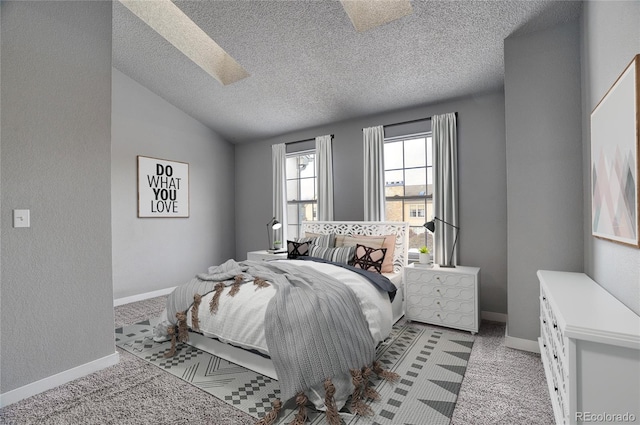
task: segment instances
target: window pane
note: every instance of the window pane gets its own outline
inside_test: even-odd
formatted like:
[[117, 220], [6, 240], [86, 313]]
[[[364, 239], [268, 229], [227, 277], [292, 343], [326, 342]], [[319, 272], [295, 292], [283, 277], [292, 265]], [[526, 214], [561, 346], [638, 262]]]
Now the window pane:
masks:
[[300, 179], [300, 189], [301, 191], [300, 200], [312, 200], [316, 199], [315, 192], [315, 178], [308, 178], [306, 179]]
[[294, 179], [298, 177], [298, 158], [295, 156], [291, 156], [286, 158], [286, 178], [289, 179]]
[[404, 221], [403, 210], [403, 201], [386, 201], [385, 210], [385, 216], [386, 220], [391, 221]]
[[299, 200], [299, 197], [298, 191], [299, 187], [298, 180], [287, 180], [287, 201]]
[[425, 140], [423, 137], [418, 139], [405, 140], [404, 152], [405, 158], [405, 168], [426, 166], [426, 161]]
[[385, 197], [400, 196], [404, 196], [403, 170], [397, 171], [385, 171]]
[[384, 162], [385, 170], [396, 169], [403, 168], [403, 141], [397, 142], [384, 143]]
[[417, 169], [409, 169], [405, 171], [405, 196], [426, 196], [426, 168], [419, 168]]
[[288, 204], [287, 207], [287, 216], [288, 224], [297, 224], [299, 223], [298, 212], [298, 204]]
[[299, 165], [300, 177], [315, 177], [315, 155], [311, 154], [300, 156], [299, 161]]
[[316, 219], [316, 204], [314, 203], [303, 203], [305, 204], [300, 204], [300, 223], [302, 223], [302, 221], [315, 221]]
[[433, 163], [433, 151], [432, 138], [433, 137], [429, 136], [426, 138], [427, 160], [427, 165], [432, 167]]
[[409, 252], [417, 255], [419, 248], [426, 245], [429, 249], [433, 255], [433, 235], [429, 232], [422, 226], [410, 226], [409, 231]]
[[288, 240], [292, 240], [299, 237], [299, 226], [291, 224], [287, 226], [287, 236]]

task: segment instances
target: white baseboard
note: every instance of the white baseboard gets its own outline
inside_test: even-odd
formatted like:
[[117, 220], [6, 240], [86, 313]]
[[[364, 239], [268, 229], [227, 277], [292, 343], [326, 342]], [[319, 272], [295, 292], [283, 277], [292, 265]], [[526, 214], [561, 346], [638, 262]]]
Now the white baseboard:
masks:
[[494, 312], [486, 311], [481, 311], [481, 319], [491, 321], [505, 323], [507, 322], [507, 314]]
[[120, 298], [114, 300], [114, 307], [116, 307], [127, 304], [157, 297], [170, 294], [176, 287], [172, 287], [164, 289], [126, 297]]
[[525, 351], [536, 353], [540, 353], [540, 349], [537, 340], [535, 341], [520, 338], [512, 337], [508, 335], [508, 326], [505, 331], [505, 335], [504, 344], [507, 347], [520, 350]]
[[0, 408], [2, 408], [27, 398], [51, 389], [105, 368], [119, 363], [119, 353], [115, 353], [51, 376], [13, 390], [0, 394]]

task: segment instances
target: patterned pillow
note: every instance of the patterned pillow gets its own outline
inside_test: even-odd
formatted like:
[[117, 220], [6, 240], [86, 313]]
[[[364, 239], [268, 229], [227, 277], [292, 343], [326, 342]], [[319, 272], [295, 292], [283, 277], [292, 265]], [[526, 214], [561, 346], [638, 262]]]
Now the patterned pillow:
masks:
[[294, 241], [288, 240], [287, 243], [287, 259], [295, 259], [300, 256], [307, 256], [309, 251], [309, 247], [311, 243], [309, 241], [303, 242]]
[[357, 244], [353, 261], [350, 265], [366, 270], [374, 272], [381, 273], [382, 266], [387, 249], [385, 248], [373, 248]]
[[311, 245], [309, 248], [309, 256], [312, 257], [322, 258], [322, 259], [339, 263], [349, 264], [353, 259], [354, 254], [356, 247], [342, 247], [332, 248], [322, 247], [315, 245]]

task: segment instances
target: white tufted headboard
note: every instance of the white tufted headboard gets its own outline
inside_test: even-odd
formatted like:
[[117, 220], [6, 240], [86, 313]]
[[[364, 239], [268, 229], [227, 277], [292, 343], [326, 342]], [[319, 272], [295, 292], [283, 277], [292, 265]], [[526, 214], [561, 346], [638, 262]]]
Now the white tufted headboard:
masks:
[[302, 224], [302, 235], [306, 232], [322, 234], [357, 235], [376, 236], [381, 236], [393, 234], [396, 235], [393, 263], [394, 272], [399, 273], [408, 263], [409, 226], [408, 222], [374, 222], [356, 221], [352, 222], [328, 221], [304, 221]]

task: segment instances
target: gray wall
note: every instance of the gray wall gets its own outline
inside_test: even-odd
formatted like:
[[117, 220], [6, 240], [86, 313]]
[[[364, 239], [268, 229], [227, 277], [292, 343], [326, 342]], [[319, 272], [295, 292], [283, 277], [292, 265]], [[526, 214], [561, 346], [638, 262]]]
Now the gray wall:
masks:
[[619, 1], [599, 2], [585, 2], [583, 13], [582, 60], [582, 97], [583, 149], [584, 165], [583, 169], [584, 187], [584, 232], [585, 272], [608, 291], [638, 314], [640, 314], [640, 250], [608, 241], [591, 237], [590, 145], [590, 113], [636, 54], [640, 53], [640, 2]]
[[[111, 193], [113, 251], [113, 290], [115, 299], [180, 285], [212, 265], [221, 263], [235, 254], [234, 219], [234, 146], [214, 132], [145, 88], [119, 71], [113, 69]], [[185, 162], [189, 163], [190, 193], [190, 218], [137, 218], [137, 155]]]
[[580, 96], [579, 25], [577, 21], [532, 34], [505, 39], [505, 79], [508, 246], [508, 334], [512, 337], [534, 340], [539, 336], [539, 283], [535, 272], [540, 269], [583, 271], [583, 198]]
[[[1, 311], [0, 392], [4, 393], [92, 361], [114, 354], [111, 253], [110, 154], [111, 106], [111, 2], [2, 2], [1, 73], [1, 221]], [[12, 228], [12, 209], [31, 209], [31, 228]]]
[[307, 139], [326, 134], [333, 134], [334, 176], [334, 206], [335, 220], [350, 221], [363, 220], [363, 161], [362, 128], [380, 124], [386, 125], [448, 112], [458, 112], [459, 131], [460, 207], [460, 264], [482, 267], [481, 310], [506, 314], [506, 185], [504, 101], [503, 93], [499, 92], [449, 101], [438, 105], [430, 105], [354, 120], [339, 122], [262, 141], [236, 146], [236, 212], [237, 216], [236, 241], [236, 258], [246, 258], [246, 252], [267, 247], [266, 224], [272, 216], [271, 145]]

